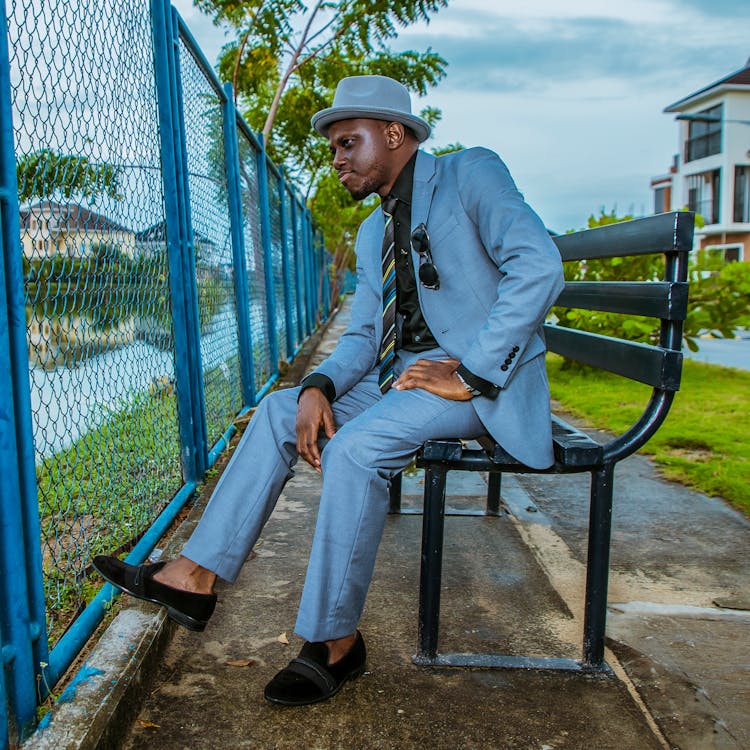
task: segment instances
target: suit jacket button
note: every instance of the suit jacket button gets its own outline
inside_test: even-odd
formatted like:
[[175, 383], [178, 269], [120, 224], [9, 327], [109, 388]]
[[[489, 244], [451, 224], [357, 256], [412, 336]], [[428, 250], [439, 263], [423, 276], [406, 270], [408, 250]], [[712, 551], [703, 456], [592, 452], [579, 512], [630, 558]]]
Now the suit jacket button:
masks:
[[519, 350], [519, 345], [518, 347], [517, 345], [513, 347], [513, 351], [516, 352], [520, 351]]
[[507, 371], [508, 369], [508, 365], [504, 364], [499, 368], [503, 371]]
[[512, 364], [512, 359], [508, 358], [507, 358], [504, 363], [505, 365], [509, 365]]
[[511, 351], [509, 354], [509, 356], [511, 359], [515, 358], [516, 354], [516, 352], [515, 351]]

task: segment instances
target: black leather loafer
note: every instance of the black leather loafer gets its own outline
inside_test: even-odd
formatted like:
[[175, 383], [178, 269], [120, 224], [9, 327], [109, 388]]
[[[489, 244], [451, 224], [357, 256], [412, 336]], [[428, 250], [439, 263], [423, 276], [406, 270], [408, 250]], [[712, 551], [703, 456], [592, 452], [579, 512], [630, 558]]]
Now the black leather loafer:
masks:
[[140, 599], [166, 606], [169, 618], [192, 631], [203, 631], [215, 607], [217, 596], [213, 594], [202, 594], [184, 591], [166, 585], [154, 580], [152, 576], [164, 566], [165, 562], [138, 566], [130, 565], [112, 556], [96, 556], [93, 560], [93, 566], [108, 582], [130, 595]]
[[361, 634], [358, 630], [356, 640], [347, 654], [332, 666], [328, 664], [328, 646], [323, 642], [305, 642], [298, 657], [291, 661], [288, 666], [275, 675], [265, 688], [264, 696], [269, 702], [287, 706], [297, 706], [313, 704], [327, 700], [340, 691], [346, 682], [357, 678], [364, 672], [366, 661], [366, 648]]

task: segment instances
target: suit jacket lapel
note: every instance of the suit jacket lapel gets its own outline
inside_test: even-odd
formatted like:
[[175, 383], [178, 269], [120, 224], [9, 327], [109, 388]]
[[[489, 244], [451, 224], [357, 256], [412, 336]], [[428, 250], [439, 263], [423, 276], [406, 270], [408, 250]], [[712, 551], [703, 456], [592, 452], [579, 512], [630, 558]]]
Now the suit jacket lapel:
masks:
[[432, 155], [420, 150], [417, 156], [415, 167], [412, 198], [411, 217], [411, 226], [412, 232], [421, 222], [426, 224], [436, 183], [435, 175], [437, 158]]

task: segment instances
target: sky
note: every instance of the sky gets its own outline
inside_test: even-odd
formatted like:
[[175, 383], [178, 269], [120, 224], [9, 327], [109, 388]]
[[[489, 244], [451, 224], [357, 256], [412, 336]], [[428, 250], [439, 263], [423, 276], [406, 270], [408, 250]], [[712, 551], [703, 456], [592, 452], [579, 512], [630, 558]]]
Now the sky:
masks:
[[[427, 96], [413, 103], [415, 112], [427, 105], [442, 109], [442, 117], [427, 148], [459, 142], [465, 146], [483, 145], [496, 151], [508, 165], [520, 190], [552, 231], [584, 228], [589, 216], [602, 210], [641, 215], [652, 212], [651, 177], [667, 172], [678, 146], [678, 127], [673, 114], [663, 114], [664, 107], [744, 66], [750, 55], [750, 0], [453, 0], [429, 22], [403, 30], [393, 46], [396, 50], [432, 48], [448, 61], [447, 76]], [[223, 31], [185, 0], [173, 0], [212, 64], [226, 38]]]

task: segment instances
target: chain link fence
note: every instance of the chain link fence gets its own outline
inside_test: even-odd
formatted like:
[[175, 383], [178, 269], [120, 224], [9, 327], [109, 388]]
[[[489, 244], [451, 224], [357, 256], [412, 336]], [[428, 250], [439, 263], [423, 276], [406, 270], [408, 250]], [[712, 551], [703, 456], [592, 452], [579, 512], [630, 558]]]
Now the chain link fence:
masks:
[[225, 149], [220, 95], [207, 77], [194, 53], [181, 37], [179, 55], [186, 136], [188, 181], [190, 196], [190, 219], [193, 235], [204, 391], [208, 441], [211, 445], [218, 440], [231, 420], [242, 407], [237, 319], [234, 291], [234, 278]]
[[268, 185], [271, 227], [272, 261], [274, 292], [274, 298], [278, 301], [276, 319], [279, 347], [279, 356], [283, 358], [288, 357], [287, 329], [288, 325], [286, 308], [284, 304], [285, 296], [285, 281], [283, 249], [282, 206], [279, 179], [270, 169], [268, 175]]
[[144, 2], [107, 0], [45, 3], [38, 0], [14, 0], [8, 9], [13, 121], [20, 210], [20, 243], [24, 262], [29, 371], [49, 634], [52, 642], [84, 605], [91, 585], [87, 575], [93, 554], [123, 548], [149, 524], [182, 482], [173, 380], [174, 372], [159, 143], [150, 18]]
[[[198, 479], [210, 459], [209, 448], [220, 441], [236, 415], [266, 391], [279, 372], [279, 360], [290, 360], [323, 312], [312, 304], [326, 284], [326, 254], [316, 247], [303, 201], [268, 160], [169, 4], [159, 0], [5, 0], [9, 61], [0, 56], [0, 69], [10, 80], [10, 99], [0, 111], [12, 119], [12, 153], [1, 154], [16, 166], [18, 236], [0, 241], [1, 256], [21, 255], [24, 310], [0, 311], [25, 320], [29, 403], [21, 406], [30, 416], [41, 539], [41, 571], [26, 563], [30, 589], [42, 578], [47, 617], [37, 636], [53, 646], [91, 599], [101, 581], [90, 578], [90, 559], [99, 552], [128, 552], [190, 480]], [[159, 53], [159, 33], [177, 43], [177, 52]], [[171, 146], [181, 167], [164, 167]], [[199, 362], [200, 373], [185, 371], [185, 361]], [[203, 426], [198, 438], [189, 433], [194, 422]], [[13, 684], [4, 683], [13, 712]], [[171, 66], [160, 55], [174, 55]], [[10, 223], [0, 214], [0, 229]]]
[[257, 152], [248, 129], [240, 127], [238, 131], [240, 191], [243, 214], [246, 219], [243, 224], [243, 235], [245, 251], [245, 266], [248, 283], [248, 293], [250, 301], [249, 319], [252, 345], [252, 356], [254, 367], [254, 387], [257, 392], [270, 377], [274, 370], [270, 347], [263, 345], [270, 329], [270, 306], [266, 283], [266, 261], [261, 230], [261, 203], [259, 194]]

